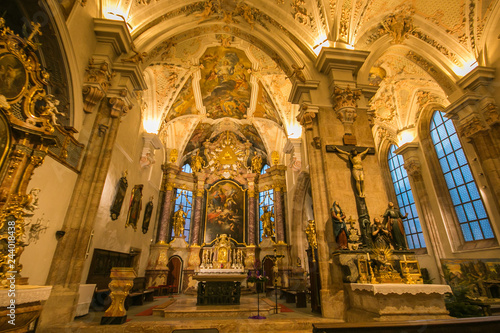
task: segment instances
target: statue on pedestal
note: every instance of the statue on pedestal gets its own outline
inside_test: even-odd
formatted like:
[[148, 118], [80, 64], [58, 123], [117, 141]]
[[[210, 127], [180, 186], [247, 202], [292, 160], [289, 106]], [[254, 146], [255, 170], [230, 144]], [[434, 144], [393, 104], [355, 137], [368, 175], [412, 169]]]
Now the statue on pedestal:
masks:
[[179, 207], [179, 210], [176, 211], [173, 216], [174, 237], [179, 237], [183, 236], [185, 224], [185, 220], [186, 212], [183, 211], [183, 208], [182, 203]]
[[333, 228], [335, 237], [338, 247], [338, 249], [347, 250], [348, 248], [347, 234], [348, 234], [346, 225], [345, 220], [346, 216], [339, 205], [335, 200], [330, 210], [333, 223]]
[[406, 240], [404, 228], [402, 220], [408, 216], [408, 212], [403, 216], [399, 209], [395, 207], [393, 203], [389, 201], [388, 207], [383, 215], [384, 219], [383, 223], [387, 228], [390, 234], [391, 239], [395, 250], [407, 250]]
[[199, 151], [197, 151], [196, 154], [191, 157], [191, 164], [190, 164], [192, 171], [196, 173], [202, 170], [205, 165], [205, 162], [201, 156], [199, 156]]
[[255, 173], [260, 173], [262, 168], [262, 157], [256, 152], [254, 152], [254, 157], [253, 157], [251, 162], [252, 166], [252, 172]]
[[372, 229], [371, 233], [373, 240], [374, 246], [377, 248], [389, 248], [390, 246], [390, 234], [389, 232], [383, 223], [378, 218], [374, 218], [374, 222], [370, 229]]
[[364, 187], [364, 173], [362, 163], [362, 158], [369, 152], [369, 147], [364, 151], [360, 153], [354, 148], [349, 152], [343, 151], [337, 147], [333, 147], [337, 152], [348, 156], [350, 161], [352, 165], [352, 176], [356, 182], [356, 187], [358, 194], [360, 198], [365, 198]]
[[268, 206], [264, 206], [263, 209], [264, 211], [260, 219], [262, 222], [263, 233], [262, 237], [273, 237], [275, 228], [273, 219], [274, 215], [272, 210], [270, 211], [268, 210]]

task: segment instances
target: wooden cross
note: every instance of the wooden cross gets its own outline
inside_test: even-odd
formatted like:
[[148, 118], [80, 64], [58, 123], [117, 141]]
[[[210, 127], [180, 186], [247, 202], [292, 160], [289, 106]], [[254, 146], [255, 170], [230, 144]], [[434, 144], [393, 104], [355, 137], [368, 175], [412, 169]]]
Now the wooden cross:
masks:
[[340, 145], [326, 145], [326, 152], [335, 153], [336, 153], [335, 147], [336, 147], [344, 151], [350, 152], [352, 149], [356, 149], [358, 153], [360, 153], [364, 151], [368, 148], [369, 148], [368, 152], [366, 153], [369, 155], [374, 155], [375, 153], [375, 149], [371, 147], [367, 147], [354, 146], [348, 145], [350, 146]]

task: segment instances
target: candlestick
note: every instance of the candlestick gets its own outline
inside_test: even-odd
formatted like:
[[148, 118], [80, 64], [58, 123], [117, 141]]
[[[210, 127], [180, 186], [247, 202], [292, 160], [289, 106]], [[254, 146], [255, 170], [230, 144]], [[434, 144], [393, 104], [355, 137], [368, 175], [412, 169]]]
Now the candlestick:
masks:
[[367, 254], [367, 260], [370, 261], [370, 256], [368, 251]]

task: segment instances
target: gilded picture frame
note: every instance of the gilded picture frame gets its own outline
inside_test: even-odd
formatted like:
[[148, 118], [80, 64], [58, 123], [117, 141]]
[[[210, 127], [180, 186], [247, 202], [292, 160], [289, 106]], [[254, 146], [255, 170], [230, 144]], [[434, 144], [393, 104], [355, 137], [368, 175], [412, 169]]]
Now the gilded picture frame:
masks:
[[20, 59], [14, 55], [9, 53], [0, 54], [0, 95], [6, 96], [6, 99], [12, 101], [17, 99], [25, 91], [28, 81], [28, 75], [25, 67]]
[[117, 184], [115, 197], [112, 204], [110, 208], [110, 215], [112, 220], [117, 220], [120, 214], [123, 203], [128, 186], [128, 182], [126, 178], [126, 176], [122, 176]]
[[143, 234], [146, 234], [148, 231], [152, 213], [154, 206], [153, 201], [152, 197], [146, 205], [143, 219], [142, 226], [142, 230]]
[[129, 209], [126, 222], [125, 227], [132, 226], [136, 231], [137, 225], [142, 207], [142, 196], [143, 184], [133, 186], [135, 187], [132, 190], [130, 202]]
[[223, 180], [216, 183], [206, 191], [206, 201], [204, 232], [204, 243], [208, 244], [214, 241], [219, 234], [226, 234], [234, 241], [238, 244], [245, 244], [246, 230], [246, 191], [238, 184], [231, 180]]

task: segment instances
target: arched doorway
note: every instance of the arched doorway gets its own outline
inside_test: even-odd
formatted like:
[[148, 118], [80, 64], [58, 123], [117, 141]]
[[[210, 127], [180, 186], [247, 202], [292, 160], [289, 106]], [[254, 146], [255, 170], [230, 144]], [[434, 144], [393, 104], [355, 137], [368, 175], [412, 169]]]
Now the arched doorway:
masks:
[[263, 260], [263, 265], [262, 265], [265, 276], [266, 276], [270, 279], [267, 281], [266, 282], [265, 287], [272, 286], [274, 286], [274, 274], [273, 270], [274, 266], [274, 261], [270, 258], [266, 256]]
[[167, 283], [168, 292], [173, 293], [178, 293], [181, 289], [182, 261], [178, 256], [174, 256], [170, 258], [170, 259], [167, 265], [168, 268]]

